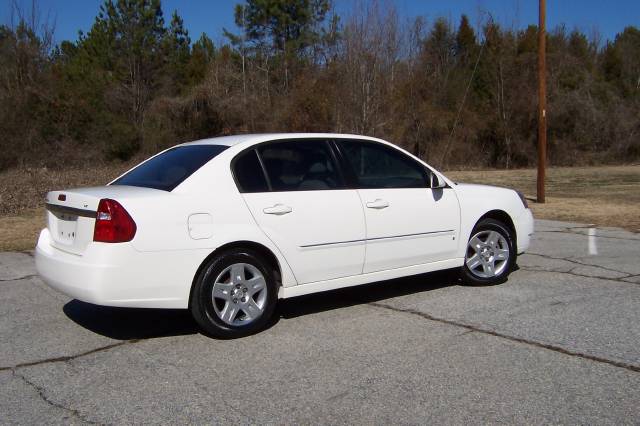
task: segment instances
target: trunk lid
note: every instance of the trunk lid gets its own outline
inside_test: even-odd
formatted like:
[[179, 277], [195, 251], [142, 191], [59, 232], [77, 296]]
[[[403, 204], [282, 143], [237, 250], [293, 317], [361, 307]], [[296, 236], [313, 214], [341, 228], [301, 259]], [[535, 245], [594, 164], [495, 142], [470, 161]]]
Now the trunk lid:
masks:
[[128, 186], [111, 185], [107, 186], [70, 189], [49, 192], [46, 196], [47, 226], [51, 235], [51, 245], [66, 252], [82, 255], [87, 247], [93, 240], [95, 222], [98, 205], [101, 199], [113, 199], [119, 202], [126, 208], [126, 201], [135, 198], [155, 196], [168, 193], [164, 191], [154, 189]]

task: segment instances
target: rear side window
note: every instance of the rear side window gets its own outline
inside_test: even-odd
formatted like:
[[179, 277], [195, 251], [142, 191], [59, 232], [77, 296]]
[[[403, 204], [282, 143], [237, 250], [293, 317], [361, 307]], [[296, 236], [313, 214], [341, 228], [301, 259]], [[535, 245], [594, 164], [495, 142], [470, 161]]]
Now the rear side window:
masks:
[[410, 188], [429, 187], [429, 173], [426, 168], [411, 158], [397, 150], [378, 143], [374, 143], [355, 141], [337, 141], [355, 179], [358, 188]]
[[262, 168], [260, 164], [255, 150], [251, 150], [242, 154], [234, 161], [234, 173], [240, 191], [244, 193], [268, 192], [268, 185]]
[[327, 141], [317, 140], [299, 141], [276, 142], [259, 147], [259, 152], [267, 173], [273, 191], [303, 191], [336, 189], [342, 186], [341, 181]]
[[171, 191], [206, 163], [225, 150], [228, 146], [216, 145], [188, 145], [172, 148], [156, 156], [127, 173], [112, 183], [114, 185], [122, 185], [151, 188], [167, 191]]

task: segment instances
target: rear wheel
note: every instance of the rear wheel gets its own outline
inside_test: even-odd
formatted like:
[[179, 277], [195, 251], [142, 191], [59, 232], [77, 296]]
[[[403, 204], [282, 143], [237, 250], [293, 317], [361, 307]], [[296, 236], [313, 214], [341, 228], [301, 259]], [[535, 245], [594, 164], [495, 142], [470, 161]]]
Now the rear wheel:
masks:
[[471, 285], [489, 285], [504, 282], [512, 270], [516, 255], [513, 236], [508, 226], [498, 220], [490, 219], [483, 219], [475, 226], [468, 243], [465, 258], [465, 263], [462, 269], [462, 278], [465, 283]]
[[263, 328], [273, 313], [277, 299], [277, 289], [272, 268], [258, 255], [249, 250], [233, 249], [209, 260], [196, 280], [191, 300], [190, 309], [195, 320], [207, 334], [217, 337], [227, 338], [240, 337], [253, 333]]

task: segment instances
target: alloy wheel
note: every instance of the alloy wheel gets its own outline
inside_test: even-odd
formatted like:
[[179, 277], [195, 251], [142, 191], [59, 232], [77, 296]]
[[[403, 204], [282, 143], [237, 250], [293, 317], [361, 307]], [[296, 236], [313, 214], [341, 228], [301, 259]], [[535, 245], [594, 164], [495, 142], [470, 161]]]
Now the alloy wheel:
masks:
[[508, 267], [510, 255], [510, 251], [508, 242], [502, 234], [496, 231], [490, 230], [484, 230], [477, 233], [469, 240], [465, 261], [467, 267], [472, 274], [477, 277], [486, 279], [498, 276]]
[[212, 293], [212, 299], [214, 310], [219, 319], [229, 325], [238, 326], [246, 325], [252, 322], [262, 315], [265, 309], [267, 301], [267, 287], [265, 278], [258, 268], [248, 263], [235, 263], [224, 269], [217, 277], [214, 283]]

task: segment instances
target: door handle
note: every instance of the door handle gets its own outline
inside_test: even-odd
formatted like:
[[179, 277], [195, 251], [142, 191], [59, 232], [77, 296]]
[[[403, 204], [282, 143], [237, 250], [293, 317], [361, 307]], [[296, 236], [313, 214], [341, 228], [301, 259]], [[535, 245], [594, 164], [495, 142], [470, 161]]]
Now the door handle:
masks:
[[381, 199], [376, 199], [375, 201], [369, 202], [366, 203], [367, 208], [378, 209], [383, 209], [389, 207], [389, 202], [386, 201]]
[[294, 210], [290, 207], [282, 204], [275, 204], [274, 206], [265, 208], [263, 210], [264, 214], [281, 215], [290, 213]]

